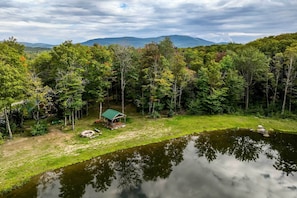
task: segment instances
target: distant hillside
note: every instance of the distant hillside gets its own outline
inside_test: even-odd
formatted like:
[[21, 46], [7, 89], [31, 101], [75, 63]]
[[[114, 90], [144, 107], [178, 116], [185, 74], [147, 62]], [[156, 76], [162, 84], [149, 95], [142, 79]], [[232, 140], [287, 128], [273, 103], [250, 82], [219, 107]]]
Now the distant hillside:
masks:
[[165, 36], [146, 38], [127, 37], [109, 38], [100, 38], [89, 40], [85, 42], [81, 43], [81, 44], [85, 45], [90, 46], [94, 45], [96, 43], [102, 45], [106, 45], [117, 44], [130, 46], [137, 47], [144, 47], [146, 43], [147, 44], [153, 42], [159, 43], [161, 41], [166, 37], [169, 37], [175, 46], [179, 48], [193, 47], [198, 46], [205, 46], [214, 44], [215, 43], [209, 41], [198, 38], [194, 38], [189, 36], [173, 35], [169, 36]]
[[[169, 37], [175, 46], [179, 48], [183, 48], [201, 46], [208, 46], [216, 43], [209, 41], [205, 40], [188, 36], [175, 35], [171, 35], [169, 36], [165, 36], [146, 38], [129, 37], [107, 38], [99, 38], [86, 41], [81, 43], [82, 45], [91, 46], [92, 46], [96, 43], [98, 44], [108, 46], [106, 45], [117, 44], [131, 46], [138, 48], [139, 47], [144, 47], [146, 43], [147, 44], [153, 42], [159, 43], [160, 41], [164, 40], [165, 37]], [[43, 43], [35, 43], [21, 42], [21, 44], [22, 44], [28, 48], [52, 48], [56, 45], [52, 45]]]
[[23, 42], [19, 42], [22, 44], [27, 47], [34, 48], [50, 48], [54, 47], [54, 45], [43, 43], [33, 43]]

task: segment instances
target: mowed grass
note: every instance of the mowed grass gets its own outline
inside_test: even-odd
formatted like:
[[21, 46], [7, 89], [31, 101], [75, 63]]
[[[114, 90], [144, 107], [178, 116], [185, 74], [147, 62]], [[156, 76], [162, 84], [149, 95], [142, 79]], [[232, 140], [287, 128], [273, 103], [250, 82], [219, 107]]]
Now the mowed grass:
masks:
[[[109, 130], [105, 128], [100, 124], [93, 123], [97, 119], [95, 115], [91, 115], [76, 122], [76, 127], [73, 132], [69, 126], [60, 131], [61, 126], [51, 126], [48, 134], [36, 137], [17, 137], [12, 140], [0, 145], [0, 192], [5, 192], [23, 184], [33, 176], [43, 172], [55, 169], [90, 159], [94, 157], [119, 150], [161, 141], [199, 132], [235, 128], [241, 128], [256, 129], [259, 124], [270, 130], [278, 130], [293, 133], [297, 132], [297, 122], [293, 120], [260, 118], [253, 116], [223, 115], [205, 116], [197, 116], [181, 115], [170, 118], [151, 119], [133, 112], [128, 112], [127, 127], [116, 130]], [[87, 129], [94, 129], [99, 128], [103, 134], [92, 139], [87, 139], [79, 137], [79, 133]]]

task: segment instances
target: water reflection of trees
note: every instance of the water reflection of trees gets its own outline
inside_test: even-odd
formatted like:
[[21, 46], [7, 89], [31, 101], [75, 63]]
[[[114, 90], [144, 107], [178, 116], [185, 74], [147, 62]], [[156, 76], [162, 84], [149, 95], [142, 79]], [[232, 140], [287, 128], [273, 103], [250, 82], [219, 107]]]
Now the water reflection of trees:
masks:
[[265, 154], [269, 156], [269, 153], [274, 153], [272, 151], [277, 151], [277, 154], [271, 155], [274, 158], [275, 162], [274, 166], [277, 170], [281, 170], [282, 171], [288, 175], [292, 174], [297, 171], [297, 135], [289, 134], [278, 133], [275, 133], [271, 134], [269, 139], [265, 140], [269, 143], [270, 147], [269, 149], [272, 150], [269, 152], [269, 151]]
[[216, 159], [218, 154], [227, 155], [232, 155], [237, 159], [241, 161], [255, 161], [259, 156], [262, 151], [263, 143], [259, 139], [260, 136], [257, 134], [248, 134], [247, 132], [243, 131], [229, 130], [231, 131], [210, 132], [204, 133], [199, 135], [195, 142], [195, 146], [197, 149], [197, 153], [199, 157], [204, 156], [210, 162]]
[[108, 155], [93, 159], [90, 161], [65, 168], [60, 177], [60, 183], [62, 186], [60, 189], [60, 197], [81, 197], [85, 192], [86, 187], [90, 185], [96, 192], [106, 192], [115, 180], [116, 181], [119, 189], [122, 189], [121, 193], [128, 194], [130, 192], [139, 194], [141, 191], [141, 185], [143, 181], [155, 181], [159, 178], [168, 178], [172, 170], [173, 166], [177, 166], [183, 159], [183, 151], [187, 145], [188, 141], [188, 138], [181, 138], [134, 149], [125, 150], [113, 153]]
[[142, 157], [141, 166], [143, 173], [143, 179], [146, 181], [155, 181], [159, 178], [167, 178], [172, 171], [172, 167], [178, 165], [183, 159], [183, 151], [187, 145], [188, 141], [186, 138], [181, 138], [179, 139], [172, 140], [168, 142], [163, 146], [159, 146], [159, 144], [155, 144], [148, 147], [144, 147], [138, 151]]
[[297, 135], [277, 133], [272, 133], [269, 138], [265, 138], [258, 134], [243, 130], [232, 130], [230, 131], [214, 132], [204, 133], [199, 135], [195, 141], [196, 152], [199, 157], [204, 157], [210, 162], [217, 158], [218, 154], [234, 156], [237, 160], [244, 161], [256, 161], [262, 152], [268, 159], [274, 160], [274, 165], [275, 169], [282, 171], [288, 175], [297, 172]]
[[91, 174], [87, 170], [85, 164], [86, 163], [80, 163], [75, 166], [66, 167], [68, 168], [64, 170], [63, 169], [63, 173], [60, 177], [60, 183], [61, 185], [59, 197], [68, 198], [78, 197], [82, 197], [85, 192], [85, 190], [86, 184], [90, 183], [93, 178]]

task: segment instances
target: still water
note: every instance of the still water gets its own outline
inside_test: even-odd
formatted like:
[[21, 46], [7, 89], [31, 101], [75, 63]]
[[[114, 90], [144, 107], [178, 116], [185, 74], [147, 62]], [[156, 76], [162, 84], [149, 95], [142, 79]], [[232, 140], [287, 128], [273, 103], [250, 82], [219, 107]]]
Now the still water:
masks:
[[116, 198], [121, 197], [134, 198], [185, 198], [190, 197], [209, 198], [214, 197], [225, 198], [269, 198], [277, 198], [281, 197], [292, 198], [297, 198], [297, 135], [277, 133], [272, 133], [268, 139], [259, 134], [246, 131], [229, 130], [229, 131], [206, 132], [197, 135], [184, 137], [164, 142], [117, 152], [102, 156], [85, 162], [42, 174], [34, 178], [22, 188], [5, 195], [5, 197], [35, 197], [48, 198], [63, 197], [68, 198], [83, 197], [87, 198], [100, 197]]

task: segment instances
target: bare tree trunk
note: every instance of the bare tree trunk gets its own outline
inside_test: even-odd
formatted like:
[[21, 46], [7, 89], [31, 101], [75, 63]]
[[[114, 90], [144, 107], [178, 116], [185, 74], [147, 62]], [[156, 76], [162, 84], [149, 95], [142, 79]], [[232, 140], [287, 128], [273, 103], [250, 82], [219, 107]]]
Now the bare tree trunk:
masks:
[[174, 84], [174, 92], [173, 90], [174, 94], [174, 111], [176, 114], [177, 106], [177, 83], [175, 79]]
[[125, 94], [124, 96], [125, 92], [125, 87], [124, 72], [124, 68], [122, 65], [121, 74], [121, 98], [122, 112], [124, 115], [125, 111]]
[[285, 86], [284, 95], [282, 107], [281, 113], [283, 116], [285, 109], [286, 101], [288, 89], [290, 81], [292, 67], [293, 65], [293, 58], [290, 58], [290, 63], [289, 65], [287, 77]]
[[9, 134], [9, 138], [12, 139], [13, 138], [11, 129], [9, 120], [7, 110], [5, 106], [4, 111], [5, 117], [7, 129]]
[[178, 106], [179, 110], [181, 109], [181, 105], [182, 95], [182, 88], [180, 88], [179, 93], [180, 91], [179, 96]]
[[152, 114], [152, 104], [153, 106], [152, 101], [150, 98], [149, 105], [149, 114]]
[[279, 73], [277, 73], [276, 79], [276, 83], [274, 91], [273, 102], [273, 104], [275, 104], [277, 95], [277, 91], [279, 78]]
[[72, 130], [74, 130], [75, 120], [74, 115], [75, 117], [74, 112], [74, 111], [73, 109], [71, 113], [72, 115]]
[[268, 109], [269, 106], [269, 88], [268, 77], [267, 75], [266, 88], [265, 90], [266, 94], [266, 103]]
[[99, 102], [99, 120], [101, 120], [102, 116], [102, 102]]
[[90, 115], [89, 114], [89, 106], [87, 101], [86, 103], [86, 116]]

